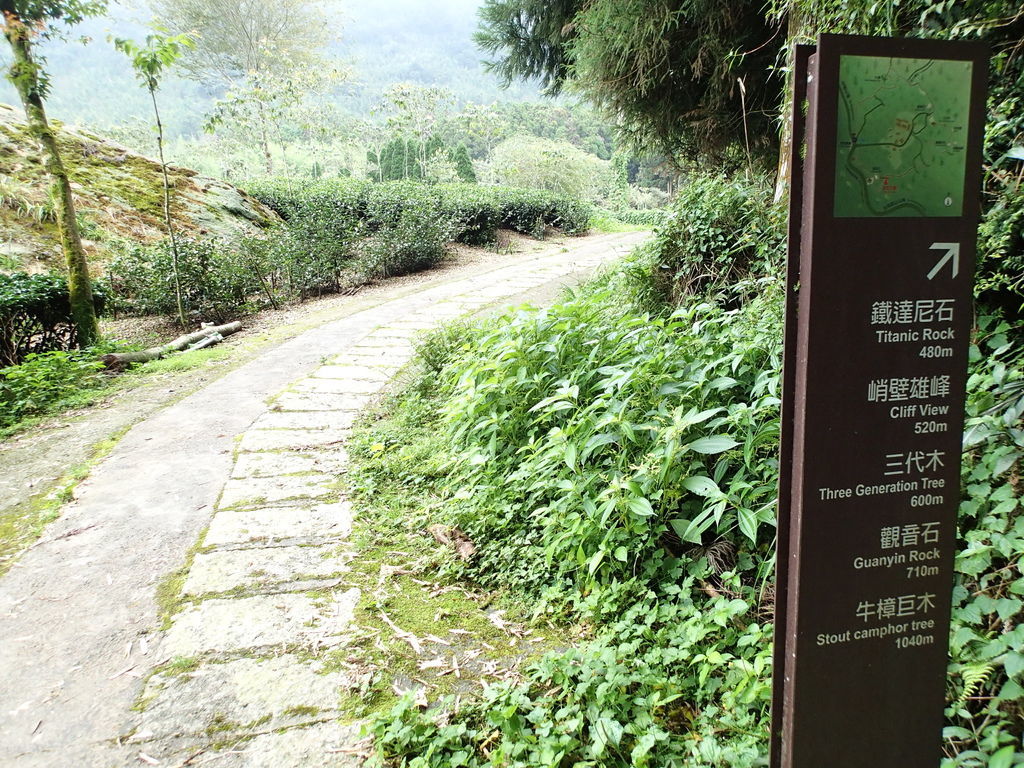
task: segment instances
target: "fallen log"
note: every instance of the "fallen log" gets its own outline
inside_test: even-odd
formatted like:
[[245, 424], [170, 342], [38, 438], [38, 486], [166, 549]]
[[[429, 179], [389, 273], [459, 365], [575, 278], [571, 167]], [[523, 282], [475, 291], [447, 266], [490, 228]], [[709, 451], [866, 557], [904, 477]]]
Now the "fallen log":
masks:
[[164, 345], [136, 352], [114, 353], [103, 355], [100, 359], [107, 368], [117, 370], [122, 369], [128, 365], [134, 363], [146, 362], [160, 358], [172, 352], [179, 351], [189, 348], [202, 348], [217, 343], [225, 337], [239, 331], [242, 326], [238, 320], [221, 326], [209, 326], [195, 332], [181, 336]]

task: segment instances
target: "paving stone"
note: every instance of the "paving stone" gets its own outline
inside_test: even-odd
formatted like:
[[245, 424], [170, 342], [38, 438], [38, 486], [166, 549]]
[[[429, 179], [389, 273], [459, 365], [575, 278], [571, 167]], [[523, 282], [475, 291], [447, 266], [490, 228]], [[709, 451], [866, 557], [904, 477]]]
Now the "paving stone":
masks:
[[277, 507], [238, 511], [221, 511], [214, 515], [203, 541], [205, 546], [247, 545], [257, 543], [302, 539], [320, 542], [343, 538], [351, 532], [352, 522], [352, 512], [350, 504], [346, 501], [307, 506]]
[[358, 365], [322, 365], [311, 374], [314, 378], [337, 379], [346, 379], [356, 381], [368, 381], [382, 383], [388, 381], [389, 373], [378, 368]]
[[254, 452], [238, 453], [232, 472], [232, 478], [269, 477], [315, 472], [333, 475], [337, 475], [344, 471], [348, 463], [348, 455], [341, 447], [323, 451], [306, 453], [288, 452]]
[[391, 330], [402, 330], [407, 329], [418, 334], [430, 329], [437, 325], [433, 320], [419, 318], [415, 317], [389, 323], [388, 328]]
[[351, 379], [327, 378], [319, 378], [311, 377], [294, 384], [294, 391], [304, 393], [327, 394], [364, 395], [374, 394], [383, 388], [385, 382], [380, 382]]
[[227, 738], [253, 727], [263, 732], [304, 723], [319, 722], [336, 715], [340, 690], [352, 685], [352, 681], [344, 672], [324, 672], [322, 663], [300, 659], [288, 654], [264, 660], [243, 658], [223, 663], [207, 663], [190, 672], [178, 675], [155, 674], [147, 683], [143, 697], [148, 704], [139, 718], [133, 741], [163, 740], [173, 737], [206, 735], [215, 731], [219, 738]]
[[355, 356], [346, 352], [334, 358], [329, 362], [333, 365], [346, 366], [352, 366], [375, 369], [384, 373], [387, 380], [408, 361], [406, 359], [398, 360], [380, 360], [365, 356]]
[[366, 348], [352, 347], [344, 354], [347, 360], [358, 365], [387, 366], [402, 366], [412, 357], [411, 351], [390, 351], [382, 352], [377, 348]]
[[208, 653], [224, 653], [253, 650], [296, 643], [306, 646], [331, 647], [342, 642], [344, 631], [350, 626], [360, 590], [351, 589], [335, 595], [327, 604], [319, 605], [306, 595], [285, 593], [233, 599], [211, 599], [189, 607], [177, 615], [162, 644], [162, 655], [166, 657], [192, 657]]
[[317, 447], [333, 447], [342, 444], [349, 434], [349, 430], [323, 429], [256, 429], [245, 433], [239, 444], [239, 450], [246, 451], [305, 450]]
[[268, 733], [257, 737], [243, 745], [238, 745], [221, 754], [213, 753], [218, 759], [212, 764], [220, 768], [346, 768], [360, 766], [364, 763], [358, 756], [341, 750], [354, 748], [360, 741], [360, 725], [331, 722], [303, 728], [296, 728], [277, 733]]
[[388, 326], [380, 328], [371, 333], [368, 339], [380, 339], [385, 345], [395, 340], [411, 340], [421, 335], [421, 329], [404, 325], [397, 326], [390, 323]]
[[222, 509], [244, 505], [250, 506], [278, 502], [288, 499], [311, 498], [319, 498], [336, 492], [337, 476], [315, 473], [303, 475], [290, 475], [271, 477], [232, 478], [226, 482], [217, 506]]
[[454, 301], [438, 302], [432, 306], [425, 309], [420, 316], [423, 320], [431, 322], [435, 325], [441, 321], [455, 318], [465, 313], [464, 310]]
[[273, 406], [276, 411], [314, 411], [318, 412], [343, 411], [358, 411], [363, 409], [369, 401], [369, 395], [339, 394], [322, 394], [306, 392], [285, 392], [276, 399]]
[[222, 550], [196, 554], [183, 588], [183, 595], [196, 596], [213, 593], [222, 593], [243, 587], [271, 586], [293, 581], [332, 577], [349, 570], [346, 564], [351, 558], [346, 554], [339, 555], [338, 544], [329, 545], [266, 547], [235, 550]]
[[327, 411], [297, 411], [273, 410], [265, 413], [255, 421], [251, 429], [274, 429], [345, 430], [352, 426], [357, 415], [351, 412]]

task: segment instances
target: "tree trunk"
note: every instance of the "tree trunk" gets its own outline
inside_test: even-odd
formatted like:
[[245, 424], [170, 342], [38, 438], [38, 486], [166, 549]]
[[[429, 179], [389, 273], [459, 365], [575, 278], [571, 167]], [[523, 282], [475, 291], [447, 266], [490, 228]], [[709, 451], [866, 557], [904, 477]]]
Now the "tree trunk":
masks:
[[151, 82], [148, 88], [151, 96], [157, 128], [158, 150], [162, 174], [163, 188], [163, 210], [170, 244], [172, 259], [172, 267], [177, 311], [179, 324], [184, 327], [185, 321], [180, 280], [179, 256], [174, 228], [170, 210], [170, 186], [164, 154], [164, 145], [162, 124], [156, 98], [156, 88]]
[[164, 345], [147, 349], [139, 352], [115, 353], [103, 355], [100, 359], [110, 369], [121, 369], [131, 363], [146, 362], [160, 358], [171, 352], [183, 350], [187, 347], [200, 344], [204, 347], [209, 346], [225, 337], [241, 330], [241, 323], [236, 321], [220, 326], [211, 326], [204, 328], [199, 331], [181, 336]]
[[782, 119], [774, 198], [775, 202], [781, 201], [785, 196], [790, 186], [792, 170], [790, 160], [793, 149], [793, 132], [791, 103], [794, 90], [793, 69], [795, 46], [799, 41], [801, 30], [801, 22], [798, 8], [791, 3], [789, 9], [787, 37], [787, 74], [781, 114]]
[[39, 69], [32, 56], [29, 27], [19, 18], [9, 15], [4, 21], [4, 33], [14, 53], [9, 78], [16, 87], [25, 110], [30, 133], [40, 144], [44, 168], [52, 180], [56, 219], [68, 272], [68, 284], [72, 319], [76, 328], [79, 346], [86, 347], [98, 340], [99, 332], [86, 257], [78, 228], [69, 178], [61, 158], [56, 136], [47, 122], [39, 79]]
[[273, 161], [270, 149], [266, 116], [264, 106], [261, 102], [258, 102], [257, 112], [260, 125], [260, 143], [264, 158], [266, 174], [273, 175]]

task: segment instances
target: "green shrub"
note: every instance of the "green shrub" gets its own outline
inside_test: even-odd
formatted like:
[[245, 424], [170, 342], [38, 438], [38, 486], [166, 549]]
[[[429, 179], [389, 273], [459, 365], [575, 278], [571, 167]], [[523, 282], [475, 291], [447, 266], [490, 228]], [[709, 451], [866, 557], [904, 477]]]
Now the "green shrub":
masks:
[[460, 226], [452, 216], [445, 216], [429, 201], [424, 200], [416, 204], [408, 203], [397, 215], [397, 219], [382, 227], [360, 245], [360, 254], [352, 266], [364, 279], [371, 280], [397, 276], [427, 269], [434, 266], [444, 258], [447, 246]]
[[[78, 346], [77, 331], [71, 316], [70, 300], [66, 278], [57, 274], [28, 274], [21, 271], [10, 274], [0, 273], [0, 366], [18, 364], [30, 354], [58, 350], [70, 350]], [[105, 308], [106, 295], [101, 284], [93, 284], [92, 289], [96, 313], [101, 315]]]
[[28, 416], [43, 414], [56, 409], [70, 398], [79, 397], [84, 390], [97, 386], [102, 382], [102, 363], [90, 352], [71, 352], [55, 350], [47, 352], [28, 354], [20, 364], [0, 368], [0, 428], [10, 427]]
[[652, 227], [656, 227], [665, 223], [669, 218], [670, 214], [668, 210], [662, 209], [643, 209], [645, 210], [622, 208], [613, 210], [612, 215], [618, 220], [628, 224]]
[[1014, 328], [995, 316], [981, 316], [977, 343], [972, 347], [962, 479], [963, 499], [960, 507], [950, 643], [945, 739], [951, 766], [987, 766], [999, 764], [994, 755], [1020, 745], [1024, 732], [1024, 508], [1020, 478], [1024, 448], [1020, 430], [1024, 413], [1024, 347], [1012, 341]]
[[979, 230], [978, 245], [978, 265], [976, 273], [976, 291], [978, 295], [992, 302], [998, 303], [1018, 318], [1024, 309], [1024, 185], [1006, 191], [985, 213]]
[[[260, 292], [259, 274], [254, 270], [250, 259], [246, 258], [229, 242], [219, 239], [195, 239], [179, 238], [177, 242], [179, 272], [183, 306], [187, 315], [194, 321], [225, 322], [247, 308], [249, 297]], [[171, 250], [168, 240], [153, 244], [122, 241], [114, 245], [117, 255], [107, 268], [107, 277], [118, 311], [131, 313], [176, 315], [176, 305]]]
[[453, 218], [462, 226], [453, 235], [458, 241], [477, 246], [495, 241], [498, 227], [504, 227], [538, 237], [543, 235], [547, 227], [553, 227], [571, 235], [584, 234], [589, 226], [590, 206], [570, 196], [539, 190], [482, 186], [470, 183], [457, 183], [430, 185], [409, 181], [374, 183], [344, 179], [301, 184], [291, 180], [268, 180], [250, 183], [248, 191], [283, 217], [290, 227], [328, 230], [338, 226], [342, 235], [350, 230], [357, 219], [371, 232], [397, 223], [406, 207], [432, 204], [441, 216]]
[[[372, 722], [380, 755], [391, 764], [426, 767], [577, 764], [679, 768], [744, 768], [764, 764], [767, 749], [771, 666], [771, 628], [781, 303], [779, 286], [760, 282], [759, 296], [734, 310], [697, 300], [657, 322], [625, 308], [615, 286], [634, 277], [618, 275], [545, 312], [517, 312], [470, 331], [461, 326], [425, 340], [421, 382], [413, 381], [395, 416], [401, 430], [380, 421], [354, 442], [356, 491], [371, 495], [401, 474], [402, 488], [420, 489], [425, 502], [404, 505], [422, 511], [409, 525], [437, 522], [460, 525], [479, 547], [476, 563], [448, 567], [475, 582], [545, 597], [536, 610], [572, 606], [594, 625], [594, 640], [543, 657], [516, 683], [490, 685], [478, 699], [421, 711], [408, 696]], [[1010, 766], [1024, 727], [1024, 511], [1020, 479], [1024, 406], [1024, 354], [1012, 325], [983, 315], [971, 357], [949, 667], [943, 768]]]
[[765, 184], [710, 175], [694, 177], [681, 189], [668, 217], [658, 228], [653, 247], [647, 251], [648, 261], [646, 268], [636, 273], [637, 290], [647, 295], [652, 310], [676, 307], [690, 296], [707, 295], [741, 286], [752, 286], [751, 279], [781, 275], [785, 259], [786, 247], [785, 211], [783, 205], [771, 205], [771, 188]]

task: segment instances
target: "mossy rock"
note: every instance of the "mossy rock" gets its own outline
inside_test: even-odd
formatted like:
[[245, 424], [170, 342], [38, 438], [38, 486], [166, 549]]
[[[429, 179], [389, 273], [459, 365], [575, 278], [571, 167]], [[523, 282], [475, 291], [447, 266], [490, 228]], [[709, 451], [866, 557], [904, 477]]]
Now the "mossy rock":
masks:
[[[91, 224], [84, 235], [87, 254], [94, 272], [101, 273], [108, 256], [102, 240], [106, 237], [127, 237], [142, 241], [154, 241], [164, 237], [161, 165], [93, 132], [51, 121], [71, 181], [77, 209]], [[62, 267], [57, 230], [52, 221], [49, 186], [37, 144], [29, 134], [22, 112], [0, 103], [0, 234], [4, 243], [17, 254], [18, 268], [33, 272]], [[173, 190], [171, 211], [178, 231], [189, 236], [228, 236], [238, 233], [254, 233], [279, 220], [274, 212], [232, 184], [201, 176], [189, 169], [169, 165], [169, 180]]]

